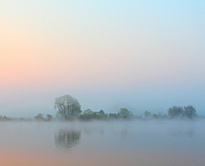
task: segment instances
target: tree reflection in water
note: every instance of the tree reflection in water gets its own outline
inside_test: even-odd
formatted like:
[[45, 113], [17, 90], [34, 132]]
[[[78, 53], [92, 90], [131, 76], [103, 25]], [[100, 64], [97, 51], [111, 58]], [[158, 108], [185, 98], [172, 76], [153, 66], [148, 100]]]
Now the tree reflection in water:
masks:
[[66, 130], [61, 130], [56, 134], [55, 135], [55, 142], [57, 147], [62, 148], [67, 150], [68, 149], [78, 144], [81, 136], [81, 131], [77, 131], [71, 130], [72, 131]]
[[195, 133], [194, 128], [189, 128], [185, 130], [179, 129], [175, 129], [173, 132], [173, 136], [176, 137], [193, 137]]

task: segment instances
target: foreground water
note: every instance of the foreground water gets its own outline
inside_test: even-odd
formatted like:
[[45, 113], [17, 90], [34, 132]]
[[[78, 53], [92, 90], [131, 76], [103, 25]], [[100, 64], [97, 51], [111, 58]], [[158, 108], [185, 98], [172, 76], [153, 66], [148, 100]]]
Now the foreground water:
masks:
[[147, 121], [103, 122], [97, 122], [0, 122], [0, 165], [5, 166], [69, 166], [141, 166], [204, 166], [205, 160], [204, 153], [205, 155], [205, 121]]

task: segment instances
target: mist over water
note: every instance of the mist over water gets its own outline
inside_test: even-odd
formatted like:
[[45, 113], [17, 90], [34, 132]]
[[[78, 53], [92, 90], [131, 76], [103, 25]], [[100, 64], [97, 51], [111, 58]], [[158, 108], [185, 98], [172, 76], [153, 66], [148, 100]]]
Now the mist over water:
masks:
[[205, 0], [189, 1], [168, 1], [158, 0], [154, 1], [116, 0], [103, 1], [63, 0], [20, 0], [1, 0], [0, 5], [0, 126], [0, 166], [204, 166], [205, 160], [205, 110], [205, 64]]
[[205, 154], [205, 130], [204, 132], [205, 122], [202, 120], [195, 121], [175, 120], [151, 120], [149, 121], [98, 121], [82, 122], [78, 121], [66, 122], [0, 122], [0, 144], [1, 150], [0, 154], [2, 159], [0, 165], [22, 165], [20, 166], [29, 165], [49, 166], [56, 165], [68, 165], [75, 166], [79, 165], [88, 166], [94, 166], [98, 165], [102, 166], [109, 165], [115, 165], [122, 166], [126, 165], [133, 166], [139, 165], [144, 166], [171, 166], [175, 165], [186, 166], [194, 166], [192, 165], [202, 166], [205, 161], [203, 154]]

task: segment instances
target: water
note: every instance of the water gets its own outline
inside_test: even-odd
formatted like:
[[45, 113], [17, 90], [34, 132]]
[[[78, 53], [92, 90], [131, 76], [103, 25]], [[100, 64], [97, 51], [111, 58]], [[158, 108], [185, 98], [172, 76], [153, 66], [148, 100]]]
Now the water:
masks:
[[204, 153], [205, 155], [205, 129], [204, 131], [205, 121], [168, 121], [131, 121], [119, 122], [115, 121], [111, 122], [34, 122], [0, 122], [0, 166], [7, 166], [79, 166], [157, 166], [191, 166], [195, 165], [200, 166], [204, 166], [205, 160]]

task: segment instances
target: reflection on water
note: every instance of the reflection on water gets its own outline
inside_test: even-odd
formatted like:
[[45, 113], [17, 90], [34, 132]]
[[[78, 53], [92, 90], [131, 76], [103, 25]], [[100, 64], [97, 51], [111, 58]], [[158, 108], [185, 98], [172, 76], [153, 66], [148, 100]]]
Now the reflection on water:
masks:
[[110, 165], [125, 166], [134, 166], [138, 165], [143, 166], [171, 166], [175, 165], [180, 166], [203, 166], [205, 162], [204, 153], [205, 155], [205, 129], [204, 131], [205, 121], [199, 121], [192, 122], [184, 121], [126, 121], [119, 122], [121, 121], [105, 122], [99, 121], [97, 122], [25, 122], [21, 123], [15, 122], [0, 122], [0, 165], [5, 166], [37, 166], [57, 166], [55, 165], [66, 166], [68, 165], [73, 166], [105, 166]]
[[193, 137], [194, 135], [194, 129], [192, 128], [188, 128], [190, 129], [184, 130], [178, 129], [177, 131], [177, 129], [173, 131], [173, 136], [176, 137]]
[[84, 133], [91, 136], [94, 132], [94, 134], [99, 133], [102, 135], [104, 134], [104, 129], [99, 129], [101, 128], [97, 129], [94, 129], [85, 127], [83, 130]]
[[74, 146], [79, 143], [79, 142], [81, 135], [81, 131], [77, 131], [71, 130], [72, 131], [66, 130], [58, 130], [60, 131], [56, 134], [55, 135], [55, 140], [56, 146], [61, 148], [68, 149]]
[[121, 132], [121, 136], [125, 138], [128, 136], [128, 129], [123, 129]]

